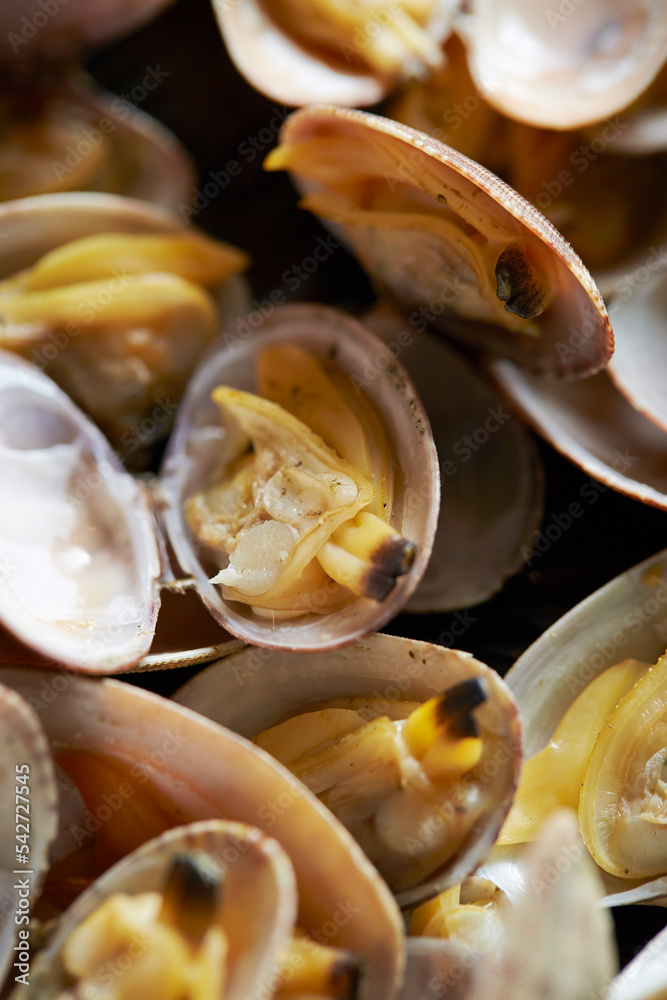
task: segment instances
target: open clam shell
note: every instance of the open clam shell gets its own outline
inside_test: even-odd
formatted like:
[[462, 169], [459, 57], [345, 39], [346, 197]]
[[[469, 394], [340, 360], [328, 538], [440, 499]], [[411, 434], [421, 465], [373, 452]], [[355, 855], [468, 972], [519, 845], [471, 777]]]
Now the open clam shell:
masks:
[[[653, 664], [664, 653], [667, 643], [667, 552], [663, 551], [621, 575], [583, 601], [557, 622], [522, 655], [507, 674], [507, 682], [517, 699], [522, 717], [526, 758], [530, 758], [547, 744], [565, 712], [589, 682], [607, 668], [628, 657]], [[643, 879], [621, 878], [601, 871], [606, 890], [605, 905], [653, 901], [667, 896], [667, 876]], [[526, 845], [496, 847], [481, 872], [511, 895], [516, 892], [518, 873], [517, 863]], [[654, 736], [659, 739], [661, 731], [657, 729]]]
[[422, 612], [445, 611], [481, 603], [500, 590], [507, 578], [520, 569], [537, 532], [543, 512], [543, 469], [531, 436], [513, 412], [452, 346], [435, 336], [407, 324], [394, 310], [383, 305], [365, 317], [365, 321], [386, 343], [390, 352], [399, 354], [405, 360], [429, 416], [439, 459], [440, 473], [444, 484], [432, 558], [418, 587], [406, 606], [407, 611]]
[[[537, 210], [485, 168], [443, 144], [404, 125], [374, 115], [342, 108], [312, 107], [295, 112], [283, 125], [280, 146], [270, 156], [269, 169], [291, 169], [296, 185], [306, 193], [305, 204], [326, 219], [354, 250], [380, 290], [409, 310], [413, 323], [432, 322], [450, 333], [514, 359], [533, 372], [563, 377], [585, 376], [602, 368], [612, 355], [612, 332], [599, 292], [585, 267], [563, 238]], [[569, 349], [575, 330], [577, 347]]]
[[[200, 865], [204, 859], [221, 882], [221, 891], [216, 910], [211, 914], [209, 927], [220, 927], [228, 942], [229, 950], [225, 957], [226, 979], [224, 996], [234, 1000], [258, 998], [265, 994], [279, 951], [289, 945], [295, 923], [298, 903], [293, 870], [288, 857], [276, 841], [250, 826], [221, 820], [209, 820], [175, 828], [148, 842], [113, 866], [84, 892], [61, 917], [47, 946], [37, 956], [30, 974], [30, 991], [18, 989], [11, 996], [50, 996], [65, 989], [71, 981], [63, 957], [64, 949], [72, 933], [108, 898], [118, 892], [131, 897], [143, 893], [163, 891], [170, 866], [176, 858], [196, 853]], [[129, 954], [131, 959], [138, 962], [154, 943], [147, 927], [142, 946]]]
[[[223, 818], [256, 826], [279, 842], [293, 863], [299, 890], [299, 922], [303, 929], [322, 935], [328, 942], [348, 948], [367, 960], [367, 1000], [384, 1000], [394, 994], [403, 969], [403, 935], [400, 915], [391, 894], [352, 838], [321, 804], [289, 772], [243, 738], [166, 699], [123, 683], [39, 671], [0, 668], [0, 681], [17, 689], [36, 710], [58, 761], [80, 785], [85, 784], [86, 807], [80, 833], [86, 845], [104, 839], [109, 849], [121, 855], [145, 840], [145, 829], [160, 830], [200, 819]], [[144, 814], [145, 823], [133, 826], [133, 817]], [[214, 769], [203, 765], [215, 759]]]
[[[294, 657], [287, 652], [247, 649], [205, 669], [177, 693], [176, 700], [250, 738], [288, 718], [331, 701], [367, 699], [375, 716], [389, 711], [388, 702], [424, 701], [453, 685], [476, 676], [486, 679], [491, 697], [475, 711], [483, 741], [483, 757], [465, 779], [493, 789], [488, 805], [469, 829], [455, 853], [434, 871], [432, 865], [426, 874], [415, 874], [409, 886], [396, 894], [401, 905], [413, 905], [462, 880], [485, 857], [498, 832], [512, 800], [520, 762], [520, 731], [515, 707], [498, 675], [469, 654], [422, 642], [375, 634], [341, 652]], [[415, 873], [423, 860], [415, 860]]]
[[[419, 72], [419, 49], [411, 53], [406, 46], [405, 65], [390, 73], [374, 71], [364, 58], [364, 53], [383, 32], [392, 48], [392, 26], [406, 19], [401, 2], [388, 9], [370, 5], [361, 13], [347, 11], [340, 16], [348, 22], [347, 39], [330, 45], [328, 50], [289, 30], [274, 13], [281, 8], [289, 15], [290, 3], [265, 4], [257, 0], [243, 0], [237, 3], [213, 0], [213, 6], [222, 36], [232, 60], [241, 74], [260, 92], [286, 105], [299, 106], [316, 101], [344, 105], [366, 105], [378, 103], [399, 78]], [[422, 6], [431, 8], [425, 23], [425, 35], [422, 44], [432, 61], [438, 62], [438, 44], [448, 35], [458, 0], [437, 0]], [[319, 13], [313, 4], [310, 17], [315, 25], [321, 20], [326, 3]], [[295, 18], [309, 16], [300, 11]]]
[[47, 739], [36, 715], [21, 696], [0, 683], [0, 750], [3, 762], [0, 771], [0, 985], [13, 960], [27, 966], [17, 970], [17, 975], [30, 970], [30, 964], [23, 961], [21, 946], [15, 952], [15, 944], [23, 945], [27, 937], [30, 901], [40, 887], [47, 865], [48, 849], [57, 831], [57, 798], [55, 776]]
[[583, 381], [569, 383], [548, 381], [531, 375], [507, 361], [497, 360], [490, 363], [489, 372], [502, 393], [534, 429], [567, 458], [595, 479], [624, 494], [661, 509], [667, 509], [667, 437], [653, 422], [637, 411], [615, 387], [606, 371]]
[[[439, 485], [437, 455], [425, 412], [407, 373], [397, 361], [384, 368], [385, 352], [384, 345], [354, 319], [328, 307], [302, 305], [278, 307], [255, 334], [244, 320], [225, 331], [225, 347], [210, 354], [189, 386], [167, 452], [161, 476], [165, 525], [181, 567], [196, 579], [199, 592], [216, 619], [233, 634], [256, 645], [305, 651], [336, 648], [355, 640], [386, 623], [407, 602], [427, 566], [437, 523]], [[219, 409], [210, 398], [212, 390], [221, 383], [248, 392], [256, 392], [255, 360], [261, 347], [291, 343], [299, 346], [320, 359], [332, 359], [353, 384], [365, 392], [378, 413], [395, 451], [397, 470], [391, 525], [418, 548], [411, 567], [382, 601], [367, 597], [351, 597], [341, 608], [274, 623], [271, 617], [259, 616], [251, 606], [225, 599], [209, 580], [220, 568], [204, 555], [185, 521], [183, 506], [185, 500], [206, 486], [220, 462], [220, 445], [223, 433]]]
[[634, 408], [656, 424], [663, 432], [667, 432], [667, 402], [663, 388], [667, 364], [667, 337], [665, 333], [667, 318], [667, 255], [663, 255], [661, 273], [651, 274], [648, 266], [638, 275], [646, 281], [637, 288], [626, 287], [623, 297], [615, 300], [611, 305], [617, 335], [615, 355], [608, 369], [609, 375], [617, 388], [628, 400]]
[[528, 0], [473, 0], [466, 12], [458, 17], [455, 30], [466, 40], [472, 74], [478, 87], [488, 101], [510, 116], [534, 124], [556, 129], [572, 128], [604, 119], [631, 104], [652, 81], [664, 63], [667, 43], [667, 13], [660, 0], [621, 1], [598, 0], [562, 10], [547, 3]]
[[150, 648], [159, 604], [156, 585], [160, 567], [151, 515], [144, 490], [122, 467], [106, 439], [51, 380], [16, 356], [0, 351], [0, 492], [2, 512], [0, 534], [0, 615], [4, 623], [25, 642], [45, 654], [82, 670], [109, 672], [137, 662]]

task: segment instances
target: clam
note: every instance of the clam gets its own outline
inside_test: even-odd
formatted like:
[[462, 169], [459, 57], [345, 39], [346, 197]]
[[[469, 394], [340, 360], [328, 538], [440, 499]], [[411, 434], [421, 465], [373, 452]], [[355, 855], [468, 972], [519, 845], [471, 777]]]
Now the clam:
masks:
[[524, 562], [524, 552], [531, 547], [542, 516], [543, 473], [539, 457], [527, 430], [501, 399], [454, 348], [432, 334], [410, 324], [384, 302], [364, 317], [365, 323], [385, 341], [390, 352], [404, 358], [428, 414], [438, 453], [443, 489], [433, 554], [420, 583], [406, 608], [413, 612], [445, 611], [481, 603], [500, 590], [508, 576], [520, 569]]
[[[210, 997], [259, 997], [267, 990], [279, 953], [289, 947], [297, 911], [296, 887], [291, 862], [278, 843], [251, 826], [222, 820], [210, 820], [172, 829], [139, 847], [108, 870], [85, 891], [60, 918], [46, 948], [39, 953], [30, 972], [30, 996], [84, 997], [114, 976], [119, 996], [129, 996], [141, 986], [155, 995], [175, 995], [179, 979], [189, 982], [206, 979]], [[11, 996], [25, 995], [19, 988]]]
[[190, 197], [194, 182], [194, 168], [186, 152], [168, 129], [124, 99], [101, 91], [83, 72], [41, 85], [30, 77], [7, 89], [0, 102], [0, 131], [4, 138], [0, 158], [0, 200], [10, 200], [53, 192], [77, 190], [96, 190], [136, 197], [175, 211]]
[[[327, 307], [296, 305], [277, 308], [254, 336], [245, 320], [225, 331], [225, 346], [209, 356], [188, 388], [165, 459], [160, 488], [169, 538], [183, 571], [192, 575], [211, 614], [233, 634], [256, 645], [303, 650], [331, 649], [349, 643], [387, 622], [411, 596], [428, 562], [436, 526], [439, 492], [437, 457], [426, 415], [404, 368], [394, 360], [387, 368], [385, 346], [349, 316]], [[258, 384], [271, 396], [268, 401], [257, 396]]]
[[297, 106], [316, 101], [346, 105], [372, 105], [384, 96], [393, 84], [408, 77], [424, 75], [442, 62], [440, 43], [448, 34], [458, 0], [400, 0], [388, 5], [375, 2], [359, 5], [321, 0], [316, 4], [295, 0], [246, 0], [236, 3], [213, 0], [213, 6], [223, 38], [230, 56], [240, 73], [258, 90], [274, 100]]
[[[393, 888], [401, 905], [411, 905], [461, 881], [486, 855], [509, 808], [520, 760], [520, 735], [514, 706], [497, 674], [468, 654], [421, 642], [375, 634], [339, 653], [325, 653], [295, 657], [288, 652], [247, 649], [205, 669], [176, 694], [175, 699], [270, 749], [312, 787], [352, 831]], [[429, 733], [433, 746], [440, 746], [438, 732], [448, 726], [456, 699], [469, 722], [451, 728], [451, 750], [461, 766], [443, 762], [432, 771], [423, 747], [418, 749], [415, 733]], [[443, 703], [440, 723], [430, 720], [437, 694]], [[404, 773], [404, 791], [397, 791], [395, 754]], [[369, 755], [376, 762], [367, 774], [362, 766]]]
[[[409, 311], [411, 323], [432, 322], [450, 333], [517, 360], [531, 371], [571, 377], [593, 374], [607, 363], [612, 351], [611, 329], [597, 288], [579, 258], [545, 218], [493, 174], [456, 151], [401, 124], [355, 110], [314, 107], [295, 112], [283, 125], [280, 145], [267, 157], [267, 169], [289, 169], [305, 195], [300, 204], [324, 218], [350, 245], [379, 288]], [[583, 331], [575, 350], [568, 349], [572, 331]]]
[[[392, 996], [400, 980], [403, 964], [402, 924], [394, 900], [371, 864], [343, 827], [290, 773], [246, 740], [180, 706], [138, 688], [112, 680], [94, 680], [68, 674], [34, 670], [0, 669], [1, 681], [15, 687], [37, 711], [56, 760], [77, 788], [80, 804], [67, 821], [71, 836], [76, 835], [79, 847], [52, 867], [43, 897], [55, 897], [94, 878], [137, 847], [171, 827], [203, 819], [220, 818], [254, 826], [278, 841], [292, 862], [299, 891], [299, 926], [317, 940], [353, 951], [366, 961], [368, 1000], [380, 1000]], [[202, 761], [216, 760], [216, 768], [202, 767]]]
[[664, 63], [667, 49], [667, 13], [660, 0], [622, 0], [618, 4], [603, 0], [575, 5], [563, 11], [545, 2], [474, 0], [456, 20], [456, 29], [466, 42], [472, 77], [486, 100], [512, 118], [553, 129], [570, 129], [605, 119], [631, 104], [651, 83]]
[[[656, 900], [667, 895], [667, 841], [664, 834], [665, 796], [661, 769], [665, 754], [665, 647], [667, 643], [667, 554], [662, 552], [624, 573], [569, 612], [523, 654], [506, 677], [517, 699], [523, 719], [527, 760], [515, 805], [500, 836], [499, 845], [531, 837], [526, 810], [535, 780], [543, 788], [537, 816], [566, 801], [578, 808], [583, 841], [600, 869], [606, 888], [606, 905]], [[481, 872], [510, 893], [516, 889], [516, 860], [522, 856], [523, 845], [497, 846]], [[551, 789], [549, 799], [544, 798], [544, 781]], [[534, 755], [549, 745], [540, 758]]]
[[3, 761], [0, 771], [0, 802], [2, 806], [0, 826], [0, 984], [13, 961], [16, 965], [16, 976], [30, 972], [28, 930], [31, 901], [41, 886], [47, 865], [47, 854], [57, 829], [56, 783], [47, 741], [37, 716], [22, 697], [6, 686], [0, 684], [0, 745]]
[[[6, 236], [0, 248], [0, 297], [4, 319], [0, 331], [0, 347], [16, 351], [49, 374], [95, 418], [124, 455], [135, 459], [158, 437], [167, 433], [186, 381], [219, 326], [246, 309], [245, 289], [237, 273], [249, 263], [244, 253], [186, 231], [173, 216], [146, 203], [102, 194], [73, 193], [20, 200], [0, 205], [0, 225]], [[210, 292], [218, 290], [217, 306]]]

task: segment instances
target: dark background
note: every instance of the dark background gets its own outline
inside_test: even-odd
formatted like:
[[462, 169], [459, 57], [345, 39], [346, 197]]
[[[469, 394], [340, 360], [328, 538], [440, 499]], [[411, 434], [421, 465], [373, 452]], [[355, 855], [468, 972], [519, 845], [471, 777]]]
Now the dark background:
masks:
[[[358, 311], [373, 300], [371, 288], [359, 268], [342, 248], [337, 250], [293, 294], [282, 275], [310, 254], [324, 231], [311, 214], [295, 209], [296, 196], [286, 175], [264, 173], [260, 163], [275, 141], [275, 127], [288, 110], [256, 93], [236, 72], [226, 53], [208, 0], [181, 0], [138, 33], [92, 56], [87, 69], [103, 86], [117, 94], [129, 96], [151, 68], [167, 75], [138, 106], [170, 127], [195, 159], [202, 186], [235, 159], [243, 168], [215, 198], [190, 218], [193, 223], [249, 252], [254, 262], [249, 274], [253, 296], [259, 300], [280, 288], [288, 298], [324, 302]], [[607, 490], [548, 549], [505, 585], [500, 594], [469, 612], [469, 626], [459, 645], [504, 674], [515, 659], [554, 621], [600, 585], [667, 545], [665, 514]], [[545, 524], [578, 498], [587, 477], [541, 441], [538, 445], [546, 470]], [[667, 921], [664, 909], [652, 907], [627, 907], [614, 914], [623, 963]], [[452, 614], [415, 616], [402, 613], [384, 631], [437, 642], [451, 624]], [[131, 678], [136, 682], [168, 695], [183, 683], [188, 672], [176, 671]]]

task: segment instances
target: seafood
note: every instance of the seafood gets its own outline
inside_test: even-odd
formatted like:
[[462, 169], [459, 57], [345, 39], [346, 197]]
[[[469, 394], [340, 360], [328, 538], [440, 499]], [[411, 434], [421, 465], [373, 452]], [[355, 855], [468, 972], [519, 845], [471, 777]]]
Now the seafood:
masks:
[[297, 911], [297, 892], [291, 862], [278, 843], [251, 826], [220, 820], [209, 820], [175, 828], [146, 843], [113, 866], [89, 887], [62, 916], [47, 946], [39, 954], [31, 971], [30, 990], [17, 989], [12, 995], [83, 997], [101, 983], [100, 970], [118, 969], [114, 996], [129, 997], [142, 987], [156, 996], [181, 996], [185, 990], [205, 989], [211, 999], [255, 997], [267, 988], [279, 953], [289, 946]]
[[[346, 831], [312, 795], [284, 769], [249, 742], [174, 703], [127, 684], [42, 671], [1, 668], [0, 679], [20, 691], [37, 710], [56, 761], [66, 772], [78, 799], [68, 815], [69, 851], [62, 847], [59, 863], [51, 868], [41, 902], [58, 903], [142, 844], [169, 828], [202, 819], [220, 818], [255, 826], [278, 841], [292, 862], [299, 891], [299, 927], [328, 944], [352, 950], [366, 961], [369, 999], [379, 1000], [392, 995], [400, 979], [403, 965], [402, 926], [398, 909], [382, 880]], [[215, 769], [201, 768], [202, 760], [217, 760]]]
[[[57, 802], [55, 777], [46, 737], [36, 715], [23, 698], [4, 684], [0, 684], [0, 749], [2, 753], [2, 765], [0, 769], [0, 906], [0, 985], [13, 960], [17, 965], [17, 976], [29, 970], [31, 965], [24, 960], [24, 947], [28, 934], [29, 906], [41, 887], [47, 864], [48, 851], [57, 831]], [[26, 871], [23, 877], [17, 876], [17, 868]]]
[[418, 907], [411, 913], [409, 931], [412, 936], [436, 937], [468, 945], [483, 953], [493, 949], [497, 954], [502, 950], [504, 932], [503, 925], [503, 893], [490, 881], [473, 876]]
[[0, 346], [20, 353], [49, 374], [99, 422], [114, 444], [127, 455], [143, 452], [159, 434], [166, 434], [182, 390], [204, 349], [215, 336], [220, 318], [211, 291], [220, 286], [221, 320], [236, 313], [242, 293], [235, 275], [249, 263], [244, 253], [182, 229], [173, 217], [144, 204], [104, 195], [69, 194], [45, 196], [0, 206], [0, 221], [8, 237], [0, 261], [0, 300], [3, 316]]
[[[266, 159], [267, 170], [290, 169], [304, 196], [300, 204], [325, 219], [350, 245], [381, 291], [401, 303], [417, 324], [424, 318], [454, 335], [514, 359], [533, 372], [564, 377], [589, 375], [603, 367], [612, 355], [613, 337], [600, 295], [584, 265], [543, 216], [490, 172], [431, 138], [398, 123], [356, 110], [314, 107], [295, 112], [283, 125], [280, 144]], [[584, 331], [572, 350], [565, 331]]]
[[261, 92], [288, 105], [303, 105], [314, 100], [339, 104], [367, 105], [378, 102], [395, 82], [413, 76], [424, 75], [442, 62], [440, 41], [448, 35], [458, 0], [401, 0], [389, 6], [376, 2], [359, 5], [321, 0], [314, 4], [298, 0], [248, 0], [234, 5], [214, 0], [213, 5], [221, 32], [230, 56], [240, 73]]
[[534, 3], [523, 0], [472, 0], [466, 12], [457, 17], [456, 27], [467, 47], [471, 73], [478, 88], [488, 101], [507, 115], [529, 123], [555, 129], [567, 129], [603, 120], [627, 106], [647, 88], [663, 65], [667, 50], [667, 13], [660, 0], [622, 0], [616, 4], [601, 0], [589, 5], [574, 6], [564, 13], [544, 2]]
[[665, 798], [661, 768], [665, 757], [664, 605], [667, 601], [665, 553], [660, 553], [617, 578], [571, 611], [523, 654], [506, 677], [516, 695], [524, 721], [527, 759], [522, 789], [492, 855], [480, 872], [511, 893], [515, 861], [521, 854], [521, 846], [505, 846], [534, 836], [530, 802], [536, 778], [549, 774], [549, 796], [540, 795], [537, 820], [563, 803], [578, 807], [583, 841], [603, 873], [607, 905], [655, 900], [667, 895], [667, 846], [664, 835]]
[[[410, 597], [426, 567], [434, 536], [439, 495], [436, 453], [425, 414], [406, 373], [396, 362], [386, 369], [375, 362], [386, 354], [382, 344], [348, 316], [326, 307], [297, 305], [278, 308], [251, 340], [228, 328], [225, 347], [209, 357], [189, 386], [165, 459], [160, 484], [166, 529], [181, 567], [197, 581], [201, 595], [216, 619], [235, 635], [254, 644], [303, 650], [338, 647], [385, 623]], [[291, 406], [295, 396], [306, 400], [293, 405], [298, 418], [253, 395], [260, 380], [270, 394]], [[236, 420], [223, 429], [220, 410], [210, 397], [213, 389]], [[312, 423], [326, 444], [298, 419], [299, 414]], [[322, 496], [322, 483], [330, 480], [333, 493]], [[222, 552], [211, 555], [211, 543], [219, 540]], [[256, 459], [247, 450], [247, 441], [254, 438]], [[221, 568], [222, 595], [216, 588], [215, 577]], [[244, 420], [240, 447], [238, 417]], [[264, 358], [255, 374], [256, 358]]]
[[[176, 694], [176, 700], [251, 738], [289, 765], [329, 806], [352, 831], [393, 888], [402, 905], [412, 905], [461, 880], [485, 856], [508, 809], [518, 772], [521, 742], [514, 708], [498, 676], [468, 654], [425, 643], [373, 634], [342, 653], [294, 657], [288, 653], [247, 649], [207, 668]], [[396, 785], [398, 772], [403, 774], [403, 788]], [[370, 758], [375, 767], [363, 767]]]

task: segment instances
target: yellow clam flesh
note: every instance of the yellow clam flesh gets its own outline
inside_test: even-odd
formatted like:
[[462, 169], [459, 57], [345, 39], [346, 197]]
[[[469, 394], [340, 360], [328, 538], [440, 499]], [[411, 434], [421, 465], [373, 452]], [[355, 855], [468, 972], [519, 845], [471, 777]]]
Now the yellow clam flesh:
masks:
[[[313, 355], [291, 343], [260, 348], [257, 360], [258, 396], [221, 386], [211, 394], [220, 409], [230, 443], [221, 462], [221, 478], [187, 501], [186, 516], [194, 535], [222, 557], [229, 556], [229, 565], [212, 580], [223, 585], [224, 599], [250, 604], [255, 613], [288, 618], [311, 612], [324, 614], [354, 594], [382, 601], [414, 562], [415, 547], [391, 528], [395, 463], [379, 417], [365, 397], [353, 396], [350, 380], [335, 366], [319, 363]], [[316, 588], [325, 589], [326, 599], [317, 605], [309, 599]]]
[[414, 904], [461, 880], [484, 858], [508, 810], [518, 772], [520, 736], [513, 706], [498, 676], [467, 654], [426, 643], [375, 634], [339, 653], [308, 654], [297, 658], [284, 651], [243, 650], [204, 670], [175, 695], [177, 701], [253, 739], [296, 774], [346, 826], [378, 868], [403, 905]]
[[[524, 841], [533, 839], [542, 820], [563, 805], [578, 810], [582, 839], [604, 876], [608, 905], [656, 899], [667, 894], [667, 787], [664, 770], [667, 747], [664, 633], [661, 629], [667, 597], [665, 553], [659, 554], [625, 573], [572, 610], [518, 660], [506, 678], [517, 696], [525, 727], [527, 756], [517, 797], [493, 853], [481, 870], [505, 889], [511, 881], [510, 868]], [[587, 637], [582, 639], [581, 626], [585, 621]], [[541, 685], [534, 680], [545, 670]]]
[[279, 306], [252, 338], [245, 336], [243, 322], [226, 330], [220, 350], [210, 357], [190, 385], [166, 455], [160, 486], [166, 527], [180, 566], [197, 580], [199, 590], [216, 619], [238, 637], [255, 644], [294, 649], [333, 648], [360, 637], [390, 618], [407, 601], [425, 570], [434, 537], [439, 497], [437, 457], [426, 415], [406, 372], [393, 357], [387, 367], [388, 349], [352, 318], [330, 308], [304, 305]]
[[[283, 912], [280, 951], [290, 949], [295, 908], [294, 880], [298, 889], [298, 928], [319, 942], [354, 953], [366, 964], [365, 996], [378, 1000], [394, 994], [404, 965], [400, 912], [382, 880], [349, 835], [312, 795], [283, 768], [246, 740], [169, 701], [132, 686], [108, 680], [98, 681], [51, 672], [1, 669], [2, 679], [21, 691], [38, 712], [55, 759], [65, 773], [60, 832], [52, 854], [53, 861], [39, 905], [43, 916], [56, 915], [63, 902], [79, 896], [69, 913], [75, 918], [95, 907], [116, 875], [107, 869], [118, 861], [123, 891], [153, 890], [156, 869], [164, 866], [164, 846], [179, 837], [192, 847], [196, 832], [170, 830], [199, 820], [224, 819], [242, 825], [240, 839], [233, 828], [221, 846], [207, 840], [218, 866], [227, 867], [229, 895], [236, 885], [237, 900], [224, 917], [231, 951], [244, 937], [254, 945], [255, 961], [239, 963], [239, 996], [246, 996], [258, 963], [267, 973], [272, 965], [271, 947], [278, 946], [274, 918], [276, 907]], [[189, 922], [185, 905], [170, 901], [167, 923]], [[202, 914], [193, 912], [186, 933], [202, 929]], [[41, 969], [48, 980], [55, 964], [46, 955]], [[112, 913], [111, 919], [122, 938], [127, 931], [124, 919], [119, 926]], [[94, 935], [103, 950], [109, 943], [109, 934]], [[215, 758], [216, 768], [203, 769], [201, 761]], [[164, 834], [155, 849], [146, 842]], [[264, 869], [263, 886], [252, 882]], [[322, 972], [327, 956], [319, 956], [317, 964]]]
[[[11, 234], [30, 216], [37, 227], [40, 217], [50, 213], [60, 221], [60, 237], [51, 244], [48, 234], [34, 230], [30, 266], [15, 274], [16, 258], [12, 239], [0, 265], [6, 276], [0, 284], [0, 347], [17, 352], [45, 370], [96, 420], [122, 452], [130, 455], [147, 447], [157, 435], [167, 432], [186, 381], [201, 355], [218, 330], [219, 313], [212, 293], [249, 264], [246, 255], [234, 248], [179, 228], [169, 216], [152, 215], [140, 202], [133, 207], [105, 196], [92, 196], [86, 235], [66, 240], [69, 212], [73, 206], [86, 207], [85, 196], [69, 195], [16, 203], [0, 213]], [[160, 420], [154, 419], [152, 434], [142, 427], [161, 404]], [[126, 216], [134, 216], [123, 231]]]
[[[563, 377], [589, 375], [603, 367], [612, 353], [612, 332], [598, 291], [580, 259], [544, 217], [490, 172], [449, 147], [403, 125], [356, 110], [313, 107], [295, 112], [283, 125], [280, 144], [266, 159], [267, 170], [289, 169], [304, 196], [300, 205], [310, 208], [347, 241], [380, 290], [410, 311], [413, 322], [429, 321], [455, 335], [515, 359], [531, 370]], [[578, 347], [571, 349], [572, 330], [578, 333]]]

